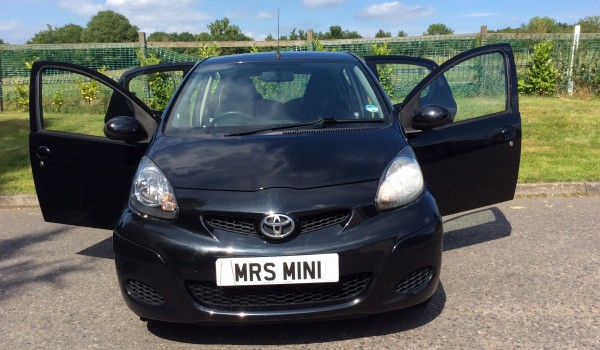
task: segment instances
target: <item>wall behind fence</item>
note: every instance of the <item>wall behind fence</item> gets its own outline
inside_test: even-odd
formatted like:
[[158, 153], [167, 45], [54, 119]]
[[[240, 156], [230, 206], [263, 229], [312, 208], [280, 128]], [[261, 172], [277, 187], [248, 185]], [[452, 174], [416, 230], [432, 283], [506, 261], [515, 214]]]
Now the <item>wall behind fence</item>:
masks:
[[[192, 42], [186, 43], [145, 42], [145, 36], [141, 34], [139, 43], [104, 44], [21, 45], [0, 45], [0, 110], [16, 108], [16, 94], [15, 83], [28, 85], [29, 75], [25, 63], [38, 59], [69, 62], [95, 69], [106, 67], [106, 74], [116, 80], [125, 70], [140, 66], [135, 52], [140, 50], [158, 57], [164, 62], [196, 61], [200, 59], [198, 55], [198, 48], [211, 43]], [[573, 34], [523, 34], [489, 33], [482, 26], [482, 31], [476, 34], [360, 39], [334, 40], [320, 41], [327, 51], [345, 51], [352, 52], [360, 56], [373, 55], [373, 45], [387, 44], [392, 54], [425, 57], [440, 63], [463, 51], [483, 45], [497, 43], [510, 43], [514, 50], [518, 74], [523, 74], [535, 44], [544, 40], [551, 40], [554, 47], [554, 63], [559, 72], [560, 92], [566, 92], [567, 86], [566, 74], [571, 63], [571, 48], [573, 44]], [[594, 34], [581, 34], [573, 63], [576, 88], [586, 88], [594, 92], [600, 93], [600, 33]], [[248, 52], [253, 50], [268, 51], [275, 50], [277, 41], [219, 42], [215, 44], [227, 53]], [[280, 51], [308, 51], [314, 49], [312, 40], [305, 41], [280, 41]]]

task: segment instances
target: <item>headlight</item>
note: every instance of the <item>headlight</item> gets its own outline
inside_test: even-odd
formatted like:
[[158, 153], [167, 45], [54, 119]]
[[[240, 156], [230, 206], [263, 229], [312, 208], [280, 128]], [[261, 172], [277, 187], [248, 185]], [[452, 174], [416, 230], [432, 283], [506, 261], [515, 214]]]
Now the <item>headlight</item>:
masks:
[[166, 177], [158, 167], [147, 157], [143, 157], [133, 181], [129, 203], [134, 212], [142, 216], [149, 216], [166, 219], [173, 219], [177, 217], [178, 207], [174, 192]]
[[376, 198], [376, 205], [379, 210], [386, 210], [402, 206], [410, 203], [417, 199], [424, 191], [424, 182], [422, 172], [414, 154], [410, 146], [406, 146], [394, 159], [388, 167], [381, 178]]

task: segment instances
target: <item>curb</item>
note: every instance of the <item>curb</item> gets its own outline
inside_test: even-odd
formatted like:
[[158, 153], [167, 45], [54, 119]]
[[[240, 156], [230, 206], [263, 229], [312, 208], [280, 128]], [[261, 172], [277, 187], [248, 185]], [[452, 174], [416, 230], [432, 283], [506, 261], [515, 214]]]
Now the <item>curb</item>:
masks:
[[[563, 182], [559, 183], [547, 183], [525, 184], [518, 184], [515, 193], [515, 198], [532, 197], [578, 196], [600, 196], [600, 182]], [[11, 195], [7, 196], [0, 196], [0, 209], [17, 208], [30, 208], [39, 206], [37, 196], [33, 195]]]

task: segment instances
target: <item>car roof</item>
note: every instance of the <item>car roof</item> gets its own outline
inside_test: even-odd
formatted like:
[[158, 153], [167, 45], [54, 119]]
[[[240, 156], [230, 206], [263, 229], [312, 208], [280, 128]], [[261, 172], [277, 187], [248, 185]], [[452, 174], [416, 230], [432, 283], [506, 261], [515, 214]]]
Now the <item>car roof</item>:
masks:
[[346, 52], [328, 52], [306, 51], [283, 51], [279, 53], [279, 58], [277, 57], [277, 53], [275, 51], [271, 52], [242, 54], [211, 57], [201, 62], [203, 65], [208, 64], [240, 63], [247, 62], [266, 62], [280, 60], [299, 60], [322, 61], [327, 61], [331, 60], [340, 61], [357, 61], [358, 57], [353, 54]]

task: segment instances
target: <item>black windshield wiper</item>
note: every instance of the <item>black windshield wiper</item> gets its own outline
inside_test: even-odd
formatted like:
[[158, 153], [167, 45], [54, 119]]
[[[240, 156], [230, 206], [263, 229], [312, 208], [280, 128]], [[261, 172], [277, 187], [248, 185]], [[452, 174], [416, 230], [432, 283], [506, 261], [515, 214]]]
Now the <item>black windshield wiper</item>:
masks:
[[346, 123], [360, 123], [379, 122], [383, 122], [383, 119], [338, 119], [331, 117], [321, 118], [308, 122], [296, 123], [280, 125], [269, 127], [246, 131], [226, 134], [223, 136], [242, 136], [265, 132], [283, 130], [307, 127], [321, 128], [327, 125]]

